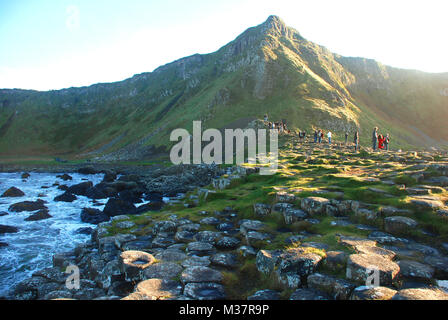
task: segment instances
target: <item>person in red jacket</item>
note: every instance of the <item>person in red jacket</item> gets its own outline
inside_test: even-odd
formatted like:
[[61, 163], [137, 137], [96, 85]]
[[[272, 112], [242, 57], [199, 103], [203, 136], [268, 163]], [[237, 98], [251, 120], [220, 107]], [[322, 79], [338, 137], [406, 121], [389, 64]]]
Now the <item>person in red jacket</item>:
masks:
[[378, 148], [380, 149], [384, 149], [384, 143], [385, 139], [383, 135], [379, 135], [378, 138]]

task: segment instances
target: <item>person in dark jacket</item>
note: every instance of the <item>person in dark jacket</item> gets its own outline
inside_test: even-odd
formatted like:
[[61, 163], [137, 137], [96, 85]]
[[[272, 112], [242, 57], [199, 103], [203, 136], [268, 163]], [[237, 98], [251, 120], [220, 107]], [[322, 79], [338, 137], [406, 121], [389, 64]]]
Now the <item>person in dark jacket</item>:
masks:
[[359, 131], [357, 130], [354, 136], [355, 152], [357, 152], [359, 147]]
[[384, 143], [383, 141], [386, 150], [388, 151], [389, 149], [390, 137], [388, 133], [384, 139]]
[[378, 127], [375, 127], [372, 135], [372, 146], [374, 151], [378, 150], [377, 149], [378, 143]]

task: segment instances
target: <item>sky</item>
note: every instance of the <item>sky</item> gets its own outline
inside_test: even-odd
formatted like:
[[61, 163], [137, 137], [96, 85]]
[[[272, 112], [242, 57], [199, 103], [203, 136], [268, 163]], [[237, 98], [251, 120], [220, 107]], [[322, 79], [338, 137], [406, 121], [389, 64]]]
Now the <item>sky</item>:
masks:
[[303, 37], [341, 55], [371, 58], [390, 66], [432, 72], [448, 72], [448, 1], [444, 0], [378, 0], [374, 1], [346, 0], [220, 0], [166, 0], [162, 1], [140, 0], [0, 0], [0, 88], [14, 88], [48, 90], [90, 85], [95, 83], [120, 81], [139, 73], [152, 71], [159, 66], [192, 54], [213, 52], [231, 41], [248, 28], [264, 22], [269, 15], [277, 15], [289, 26], [299, 31]]

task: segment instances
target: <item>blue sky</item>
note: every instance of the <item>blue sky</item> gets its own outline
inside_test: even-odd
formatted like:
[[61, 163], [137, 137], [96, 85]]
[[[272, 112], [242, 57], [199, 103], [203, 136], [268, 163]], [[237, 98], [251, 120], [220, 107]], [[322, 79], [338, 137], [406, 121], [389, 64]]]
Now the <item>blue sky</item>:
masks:
[[0, 88], [19, 88], [45, 90], [88, 85], [99, 82], [109, 82], [121, 80], [138, 73], [151, 71], [161, 65], [191, 54], [213, 52], [232, 40], [247, 28], [262, 23], [271, 13], [280, 16], [286, 24], [297, 29], [304, 37], [342, 55], [372, 58], [390, 66], [433, 72], [448, 72], [448, 53], [446, 16], [448, 12], [448, 2], [444, 0], [409, 1], [395, 0], [357, 1], [303, 0], [225, 0], [156, 1], [76, 0], [0, 0]]

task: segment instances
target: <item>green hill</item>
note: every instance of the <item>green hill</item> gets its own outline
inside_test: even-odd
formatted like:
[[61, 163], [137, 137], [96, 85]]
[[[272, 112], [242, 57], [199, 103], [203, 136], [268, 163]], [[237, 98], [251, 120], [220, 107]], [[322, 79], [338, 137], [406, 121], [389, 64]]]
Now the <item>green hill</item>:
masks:
[[265, 22], [244, 32], [233, 41], [211, 54], [190, 56], [160, 67], [152, 72], [139, 74], [120, 82], [97, 84], [91, 86], [42, 92], [27, 90], [0, 89], [0, 155], [14, 157], [42, 155], [120, 160], [146, 159], [167, 150], [170, 145], [169, 134], [175, 128], [191, 129], [193, 120], [202, 120], [205, 128], [243, 127], [253, 119], [261, 118], [267, 113], [272, 120], [286, 119], [290, 128], [306, 129], [309, 133], [315, 127], [333, 131], [336, 139], [341, 138], [346, 130], [360, 128], [362, 144], [369, 145], [372, 128], [378, 125], [381, 133], [391, 133], [393, 147], [407, 149], [429, 147], [448, 148], [448, 96], [444, 95], [448, 86], [448, 74], [433, 74], [389, 67], [372, 60], [339, 56], [305, 39], [295, 30], [288, 27], [276, 16], [270, 16]]

